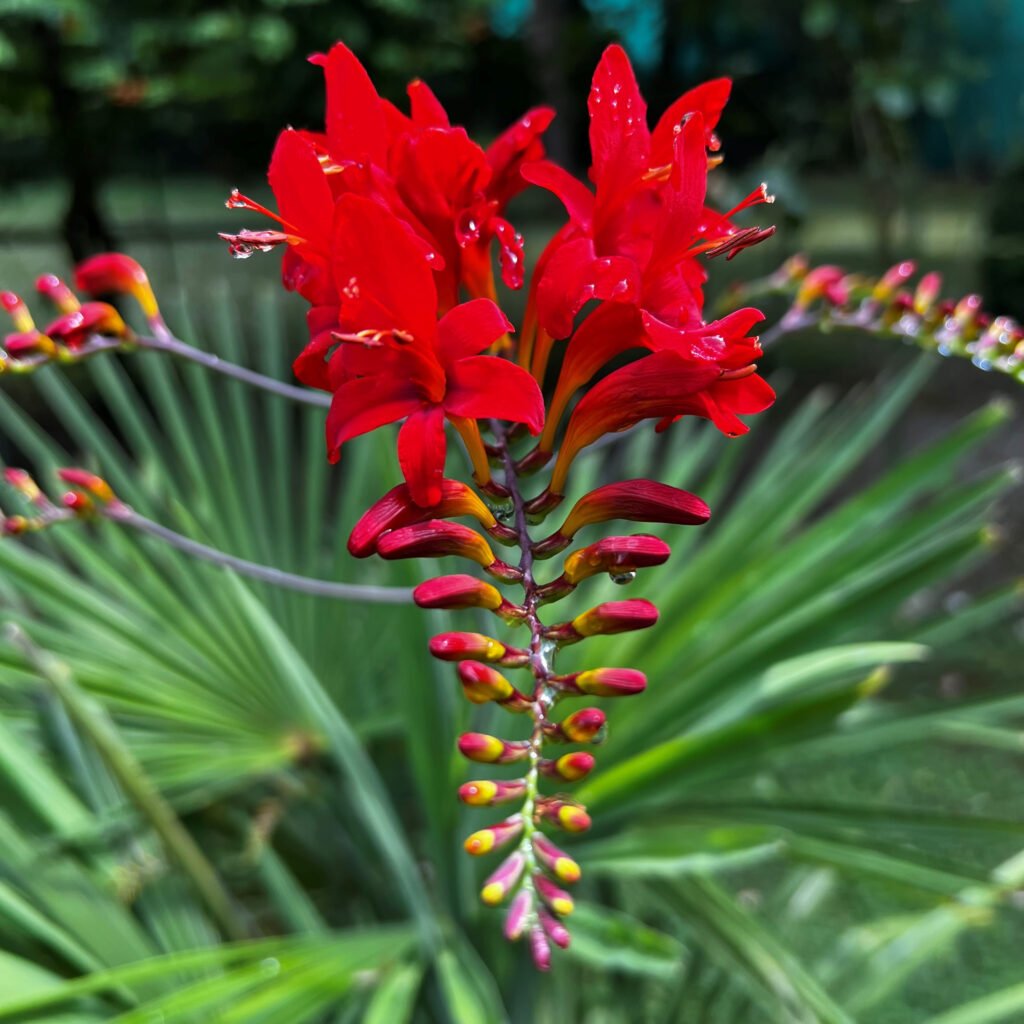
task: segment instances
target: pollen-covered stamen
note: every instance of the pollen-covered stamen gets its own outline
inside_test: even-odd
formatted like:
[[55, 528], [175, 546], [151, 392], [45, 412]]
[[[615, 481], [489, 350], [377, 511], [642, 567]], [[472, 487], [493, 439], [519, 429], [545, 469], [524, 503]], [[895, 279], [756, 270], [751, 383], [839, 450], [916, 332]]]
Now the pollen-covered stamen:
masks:
[[395, 328], [390, 329], [366, 329], [354, 332], [331, 331], [331, 337], [335, 340], [344, 343], [356, 344], [366, 348], [380, 348], [387, 347], [390, 342], [398, 346], [411, 344], [414, 340], [413, 336], [408, 332]]
[[774, 204], [776, 197], [768, 193], [767, 184], [763, 182], [749, 194], [738, 204], [724, 214], [724, 219], [728, 220], [741, 211], [750, 207], [763, 204]]
[[692, 247], [688, 251], [689, 255], [705, 254], [709, 259], [722, 255], [726, 255], [727, 260], [731, 260], [742, 251], [764, 241], [775, 233], [776, 229], [774, 225], [766, 228], [754, 227], [738, 230], [733, 233], [723, 235], [707, 240]]
[[35, 283], [37, 292], [53, 303], [62, 314], [73, 313], [81, 307], [81, 303], [65, 282], [56, 275], [48, 272], [38, 277]]
[[723, 370], [719, 379], [724, 381], [729, 380], [736, 380], [751, 376], [757, 372], [757, 364], [750, 364], [735, 369], [727, 370]]

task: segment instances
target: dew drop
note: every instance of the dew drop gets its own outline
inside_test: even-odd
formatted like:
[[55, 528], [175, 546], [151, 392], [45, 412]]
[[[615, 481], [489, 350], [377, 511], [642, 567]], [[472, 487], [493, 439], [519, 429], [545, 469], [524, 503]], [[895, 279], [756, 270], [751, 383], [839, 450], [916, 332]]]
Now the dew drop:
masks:
[[617, 585], [622, 586], [629, 584], [635, 579], [637, 574], [635, 570], [626, 570], [628, 571], [610, 572], [609, 577], [612, 582]]
[[240, 260], [244, 260], [250, 258], [256, 250], [254, 246], [243, 242], [234, 242], [229, 247], [229, 253], [232, 258]]
[[260, 962], [260, 971], [266, 977], [273, 977], [279, 974], [281, 969], [281, 965], [278, 959], [274, 957], [268, 957]]

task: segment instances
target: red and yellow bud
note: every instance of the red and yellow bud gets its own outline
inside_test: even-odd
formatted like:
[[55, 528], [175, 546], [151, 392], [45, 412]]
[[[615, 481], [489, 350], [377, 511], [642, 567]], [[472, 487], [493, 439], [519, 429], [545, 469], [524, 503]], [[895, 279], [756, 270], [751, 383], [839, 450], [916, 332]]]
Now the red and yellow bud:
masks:
[[76, 515], [81, 516], [86, 516], [93, 512], [95, 506], [91, 497], [84, 493], [76, 491], [72, 491], [64, 494], [61, 499], [61, 502], [66, 509]]
[[461, 661], [457, 669], [465, 696], [473, 703], [481, 704], [493, 701], [501, 703], [511, 710], [519, 712], [527, 711], [530, 705], [527, 699], [513, 687], [503, 675], [487, 665], [473, 661]]
[[630, 696], [643, 692], [647, 684], [646, 677], [642, 671], [626, 668], [598, 668], [558, 678], [558, 682], [569, 689], [592, 696], [609, 697]]
[[17, 468], [5, 468], [4, 473], [4, 481], [15, 490], [27, 501], [39, 507], [45, 507], [51, 504], [42, 492], [35, 481], [27, 471]]
[[563, 949], [568, 948], [571, 941], [570, 933], [562, 923], [542, 908], [538, 912], [538, 920], [547, 937], [558, 946]]
[[470, 806], [492, 806], [506, 803], [522, 799], [526, 791], [526, 784], [524, 779], [495, 781], [491, 780], [476, 780], [465, 783], [459, 789], [458, 794], [461, 801]]
[[[25, 332], [6, 335], [3, 340], [3, 347], [7, 354], [15, 361], [10, 364], [10, 370], [18, 370], [19, 366], [16, 361], [27, 357], [38, 356], [52, 359], [57, 353], [57, 347], [51, 338], [37, 330], [33, 329]], [[20, 368], [25, 369], [30, 368], [26, 365]]]
[[579, 743], [600, 743], [604, 737], [606, 725], [606, 717], [604, 712], [596, 708], [583, 708], [569, 715], [562, 722], [548, 726], [545, 730], [545, 736], [549, 741]]
[[539, 764], [540, 771], [547, 776], [569, 782], [578, 781], [590, 773], [595, 765], [595, 758], [591, 754], [584, 752], [572, 752], [553, 760], [542, 759]]
[[430, 519], [423, 522], [392, 530], [381, 536], [377, 544], [377, 553], [386, 559], [396, 559], [416, 557], [440, 557], [450, 555], [467, 558], [486, 568], [495, 561], [494, 553], [487, 542], [474, 530], [466, 526], [437, 519]]
[[916, 271], [915, 261], [907, 260], [899, 263], [890, 268], [877, 282], [872, 292], [872, 299], [878, 302], [889, 302], [897, 292]]
[[496, 611], [502, 606], [504, 599], [498, 590], [492, 585], [469, 575], [456, 574], [448, 576], [437, 577], [420, 584], [413, 590], [413, 598], [416, 604], [423, 608], [446, 609], [455, 609], [475, 607]]
[[598, 635], [609, 635], [649, 628], [658, 621], [658, 609], [650, 602], [643, 599], [632, 599], [618, 602], [604, 602], [584, 612], [571, 621], [570, 628], [577, 635], [562, 641], [566, 643], [587, 637]]
[[470, 835], [464, 842], [464, 847], [467, 853], [476, 856], [481, 856], [502, 848], [519, 836], [523, 829], [523, 822], [520, 816], [515, 816], [504, 821], [477, 831]]
[[44, 333], [49, 337], [73, 349], [81, 346], [92, 335], [122, 338], [128, 335], [128, 329], [115, 308], [103, 302], [87, 302], [78, 309], [64, 314], [48, 325]]
[[522, 876], [526, 861], [522, 853], [516, 852], [509, 856], [486, 881], [481, 891], [481, 901], [490, 906], [498, 906], [516, 886]]
[[31, 333], [35, 327], [34, 321], [26, 304], [17, 294], [9, 291], [2, 291], [0, 295], [0, 304], [11, 317], [16, 333]]
[[526, 741], [506, 741], [488, 734], [470, 732], [459, 736], [458, 747], [463, 756], [474, 762], [492, 764], [504, 764], [524, 760], [529, 754], [530, 744]]
[[419, 506], [412, 500], [407, 484], [400, 484], [387, 493], [366, 511], [353, 529], [348, 541], [348, 550], [355, 557], [363, 558], [372, 555], [377, 549], [378, 541], [385, 532], [430, 519], [445, 519], [463, 516], [472, 516], [487, 530], [493, 533], [507, 530], [499, 525], [493, 514], [472, 489], [458, 481], [446, 479], [442, 481], [442, 499], [438, 504], [427, 508]]
[[152, 320], [159, 317], [158, 305], [147, 275], [139, 263], [127, 255], [119, 253], [106, 253], [94, 256], [77, 265], [75, 272], [75, 282], [77, 288], [91, 295], [118, 294], [131, 294], [139, 304], [146, 318]]
[[115, 494], [107, 481], [95, 474], [79, 468], [63, 468], [58, 470], [57, 476], [63, 482], [80, 489], [102, 503], [107, 504], [115, 500]]
[[913, 306], [914, 312], [921, 316], [927, 315], [932, 309], [941, 289], [942, 277], [938, 272], [929, 272], [922, 277], [915, 291], [913, 299]]
[[512, 900], [505, 921], [504, 934], [509, 941], [517, 941], [523, 934], [530, 918], [533, 907], [533, 897], [529, 890], [521, 889]]
[[565, 559], [563, 574], [566, 580], [574, 585], [598, 573], [607, 572], [613, 575], [633, 572], [637, 569], [663, 564], [669, 558], [671, 550], [665, 542], [651, 535], [638, 535], [629, 537], [613, 537], [602, 540], [574, 552]]
[[534, 885], [538, 894], [547, 906], [554, 912], [560, 916], [568, 916], [574, 911], [574, 902], [571, 895], [542, 874], [536, 874], [533, 878]]
[[612, 520], [688, 525], [701, 525], [710, 519], [710, 509], [699, 497], [674, 487], [651, 480], [635, 479], [598, 487], [577, 501], [556, 534], [535, 546], [534, 555], [545, 557], [564, 549], [579, 530], [586, 526]]
[[533, 849], [538, 862], [548, 871], [565, 884], [572, 884], [578, 881], [581, 876], [581, 871], [579, 865], [545, 836], [540, 833], [535, 833], [531, 838]]
[[583, 832], [591, 827], [591, 819], [582, 805], [557, 798], [541, 798], [537, 803], [535, 812], [539, 820], [548, 821], [569, 832]]
[[443, 661], [458, 661], [469, 658], [481, 661], [498, 663], [511, 667], [518, 667], [528, 663], [529, 655], [527, 651], [512, 647], [507, 647], [497, 640], [478, 633], [464, 632], [450, 632], [437, 635], [429, 641], [429, 651], [436, 658]]
[[811, 270], [802, 280], [795, 299], [795, 306], [803, 310], [819, 298], [833, 305], [841, 305], [846, 301], [847, 292], [843, 285], [844, 272], [840, 267], [832, 265], [822, 265]]
[[62, 314], [72, 313], [81, 308], [81, 304], [78, 298], [64, 282], [56, 275], [48, 273], [37, 278], [35, 285], [37, 292], [53, 303]]

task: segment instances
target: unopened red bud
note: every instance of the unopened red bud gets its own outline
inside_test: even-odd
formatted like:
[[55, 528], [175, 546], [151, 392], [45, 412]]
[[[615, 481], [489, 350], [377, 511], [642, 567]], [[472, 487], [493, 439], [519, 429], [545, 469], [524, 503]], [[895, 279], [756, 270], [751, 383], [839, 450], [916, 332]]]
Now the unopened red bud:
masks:
[[531, 839], [535, 855], [539, 863], [548, 871], [561, 881], [567, 884], [572, 884], [578, 881], [581, 876], [581, 871], [579, 865], [545, 836], [536, 832]]
[[520, 817], [515, 816], [497, 824], [477, 831], [470, 835], [464, 842], [464, 847], [467, 853], [476, 856], [481, 856], [501, 848], [512, 841], [522, 833], [524, 823]]
[[915, 291], [913, 299], [913, 307], [915, 312], [923, 316], [931, 310], [940, 292], [942, 279], [940, 274], [936, 272], [929, 272], [922, 277]]
[[534, 886], [538, 894], [547, 906], [560, 916], [567, 916], [574, 911], [574, 902], [569, 893], [562, 889], [544, 875], [538, 874], [533, 877]]
[[127, 255], [119, 253], [106, 253], [94, 256], [77, 265], [75, 272], [76, 287], [91, 295], [117, 294], [122, 293], [132, 295], [140, 305], [147, 320], [159, 317], [159, 309], [147, 275], [139, 263]]
[[444, 661], [457, 661], [469, 658], [513, 667], [527, 664], [529, 658], [528, 651], [507, 647], [497, 640], [478, 633], [464, 632], [450, 632], [437, 635], [429, 641], [429, 651], [434, 657]]
[[384, 559], [396, 559], [416, 557], [438, 557], [451, 555], [467, 558], [486, 568], [495, 561], [494, 553], [488, 544], [476, 531], [463, 525], [435, 519], [389, 531], [381, 536], [377, 544], [377, 551]]
[[[613, 602], [605, 602], [592, 608], [573, 619], [571, 625], [572, 630], [581, 638], [597, 635], [609, 635], [649, 628], [658, 621], [658, 609], [650, 602], [643, 599], [632, 599], [627, 601]], [[565, 642], [573, 642], [571, 637]]]
[[615, 537], [604, 539], [572, 553], [566, 558], [563, 573], [566, 579], [574, 585], [598, 573], [607, 572], [615, 575], [632, 573], [637, 569], [663, 564], [670, 556], [671, 550], [665, 542], [651, 535], [638, 535], [629, 537]]
[[446, 479], [442, 481], [442, 500], [436, 505], [426, 508], [417, 505], [412, 499], [406, 484], [397, 485], [366, 511], [353, 529], [348, 541], [348, 550], [355, 557], [367, 557], [376, 551], [379, 539], [386, 532], [428, 519], [445, 519], [463, 516], [472, 516], [487, 530], [493, 532], [500, 525], [482, 500], [467, 486], [458, 481]]
[[981, 311], [982, 301], [981, 296], [976, 294], [969, 294], [961, 299], [954, 308], [953, 317], [958, 329], [962, 332], [971, 332], [977, 327], [978, 315]]
[[535, 812], [539, 819], [548, 821], [570, 832], [583, 832], [591, 827], [591, 819], [582, 805], [556, 798], [546, 798], [538, 801]]
[[35, 481], [27, 471], [17, 468], [8, 468], [4, 470], [4, 481], [14, 489], [26, 500], [35, 505], [42, 505], [49, 504]]
[[517, 941], [523, 934], [533, 908], [533, 899], [531, 894], [527, 889], [522, 889], [516, 894], [511, 903], [506, 917], [504, 930], [506, 938], [510, 941]]
[[545, 972], [549, 970], [551, 965], [551, 953], [547, 938], [543, 930], [538, 924], [530, 929], [529, 938], [530, 950], [535, 965], [538, 970]]
[[460, 753], [468, 759], [480, 763], [510, 763], [523, 760], [528, 756], [530, 747], [528, 741], [506, 741], [488, 734], [478, 733], [466, 733], [460, 736], [458, 743]]
[[28, 333], [34, 330], [35, 324], [27, 306], [17, 294], [9, 291], [2, 291], [0, 295], [0, 304], [11, 317], [16, 333]]
[[458, 794], [461, 801], [471, 806], [491, 806], [511, 802], [522, 798], [526, 791], [526, 784], [524, 779], [495, 781], [491, 780], [476, 780], [465, 783], [459, 789]]
[[56, 275], [49, 273], [38, 277], [35, 284], [37, 292], [45, 297], [54, 304], [61, 313], [65, 314], [73, 312], [80, 308], [81, 304], [78, 299], [66, 284]]
[[603, 739], [606, 726], [606, 717], [604, 712], [596, 708], [585, 708], [574, 712], [558, 723], [549, 727], [548, 738], [557, 741], [577, 743], [600, 743]]
[[469, 575], [456, 574], [432, 579], [418, 585], [413, 592], [413, 598], [416, 604], [422, 608], [443, 609], [454, 609], [478, 607], [494, 611], [500, 608], [503, 602], [502, 594], [492, 585]]
[[[54, 356], [57, 350], [53, 340], [41, 332], [33, 329], [25, 332], [4, 336], [3, 346], [7, 354], [15, 360], [31, 356], [44, 356], [49, 358]], [[12, 369], [16, 368], [16, 364], [12, 364]]]
[[63, 468], [58, 471], [58, 476], [61, 481], [84, 491], [94, 498], [103, 503], [109, 503], [115, 499], [114, 493], [108, 482], [97, 475], [86, 470], [75, 468]]
[[797, 292], [795, 303], [797, 308], [805, 308], [818, 299], [822, 298], [834, 304], [841, 304], [843, 296], [840, 292], [842, 279], [844, 275], [843, 270], [837, 266], [831, 265], [822, 265], [809, 272], [803, 280]]
[[505, 701], [518, 695], [517, 691], [503, 675], [486, 664], [473, 661], [461, 661], [458, 666], [457, 670], [465, 695], [471, 702], [481, 704], [493, 701]]
[[92, 335], [96, 334], [110, 337], [123, 338], [129, 333], [127, 327], [115, 308], [102, 302], [91, 302], [83, 304], [79, 309], [66, 313], [48, 325], [45, 331], [47, 336], [71, 348], [79, 347]]
[[21, 515], [12, 515], [4, 518], [0, 526], [4, 535], [11, 536], [17, 536], [30, 531], [34, 525], [33, 520]]
[[872, 293], [872, 297], [876, 302], [889, 302], [895, 294], [916, 271], [916, 264], [910, 260], [906, 260], [890, 268], [877, 282]]
[[486, 881], [481, 891], [481, 898], [484, 903], [490, 906], [497, 906], [505, 899], [518, 883], [522, 875], [526, 863], [524, 855], [518, 852], [510, 855]]
[[576, 502], [563, 524], [555, 534], [535, 546], [534, 553], [540, 557], [546, 557], [564, 549], [579, 530], [588, 525], [614, 520], [682, 525], [701, 525], [710, 518], [710, 509], [699, 497], [674, 487], [651, 480], [635, 479], [598, 487]]
[[64, 493], [60, 501], [64, 507], [77, 515], [85, 515], [94, 511], [94, 504], [91, 498], [86, 494], [75, 491]]
[[606, 697], [629, 696], [643, 692], [647, 684], [646, 676], [638, 670], [623, 668], [599, 668], [574, 674], [560, 679], [566, 686], [588, 695]]
[[565, 781], [577, 781], [583, 778], [593, 770], [595, 763], [595, 758], [591, 754], [584, 752], [574, 752], [563, 755], [555, 760], [542, 759], [539, 764], [541, 770], [545, 775]]
[[563, 924], [542, 908], [538, 912], [538, 920], [547, 937], [558, 946], [563, 949], [568, 948], [571, 941], [570, 933]]

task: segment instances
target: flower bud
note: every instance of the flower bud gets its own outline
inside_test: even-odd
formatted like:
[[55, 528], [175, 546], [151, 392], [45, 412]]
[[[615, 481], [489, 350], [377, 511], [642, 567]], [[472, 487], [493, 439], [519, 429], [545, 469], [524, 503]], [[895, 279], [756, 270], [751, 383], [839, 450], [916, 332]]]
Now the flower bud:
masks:
[[942, 279], [941, 275], [936, 272], [929, 272], [922, 277], [915, 291], [913, 299], [913, 310], [919, 315], [923, 316], [930, 312], [940, 292]]
[[464, 849], [471, 855], [480, 856], [499, 849], [514, 840], [523, 831], [523, 822], [520, 816], [515, 816], [504, 821], [477, 831], [470, 835], [464, 842]]
[[3, 518], [0, 522], [0, 529], [5, 536], [18, 536], [30, 531], [37, 527], [39, 520], [33, 520], [21, 515], [14, 515]]
[[592, 754], [585, 752], [571, 752], [553, 760], [543, 759], [539, 762], [540, 771], [547, 776], [571, 782], [580, 780], [591, 772], [595, 764], [595, 759]]
[[[51, 358], [56, 355], [57, 349], [52, 339], [41, 332], [35, 329], [24, 332], [6, 335], [3, 340], [3, 347], [7, 354], [15, 360], [21, 360], [27, 357], [36, 356]], [[10, 369], [18, 369], [18, 363], [12, 363]]]
[[583, 708], [569, 715], [562, 722], [547, 726], [545, 733], [547, 740], [555, 742], [588, 743], [599, 743], [603, 741], [606, 725], [606, 715], [598, 708]]
[[797, 308], [804, 309], [819, 298], [823, 298], [831, 304], [840, 305], [846, 301], [846, 293], [841, 284], [844, 273], [842, 269], [833, 265], [822, 265], [810, 271], [802, 281], [796, 295], [795, 304]]
[[17, 294], [9, 291], [2, 291], [0, 295], [0, 304], [11, 317], [16, 333], [27, 333], [33, 331], [35, 327], [34, 321], [26, 304]]
[[551, 964], [551, 951], [543, 929], [536, 925], [530, 929], [529, 939], [531, 954], [537, 969], [543, 972], [549, 971]]
[[4, 481], [15, 490], [27, 501], [39, 507], [44, 507], [50, 504], [30, 474], [23, 469], [15, 468], [5, 468], [4, 473]]
[[478, 633], [464, 632], [450, 632], [437, 635], [429, 640], [429, 651], [436, 658], [443, 661], [457, 661], [469, 658], [481, 661], [497, 663], [510, 667], [519, 667], [528, 663], [529, 655], [526, 651], [506, 646], [494, 639]]
[[480, 763], [496, 763], [503, 764], [523, 760], [528, 756], [530, 745], [528, 741], [506, 741], [488, 734], [470, 732], [462, 734], [458, 741], [458, 747], [463, 756], [472, 761]]
[[609, 635], [649, 628], [657, 622], [659, 610], [650, 602], [643, 599], [632, 599], [627, 601], [613, 602], [605, 602], [592, 608], [573, 619], [570, 626], [576, 637], [570, 635], [562, 643], [570, 643], [583, 638], [596, 635]]
[[62, 314], [72, 313], [82, 307], [78, 299], [66, 284], [57, 276], [53, 274], [44, 274], [37, 278], [35, 285], [37, 292], [45, 297], [56, 306]]
[[428, 519], [445, 519], [462, 516], [471, 516], [490, 532], [500, 527], [495, 517], [480, 498], [466, 485], [454, 480], [444, 479], [442, 483], [442, 499], [438, 504], [429, 508], [422, 508], [413, 502], [406, 484], [399, 484], [377, 501], [363, 515], [353, 529], [348, 541], [348, 550], [355, 557], [367, 557], [375, 552], [380, 538], [385, 532]]
[[563, 924], [542, 908], [538, 912], [538, 920], [546, 935], [558, 946], [563, 949], [568, 948], [571, 941], [570, 934]]
[[504, 934], [509, 941], [517, 941], [523, 934], [533, 906], [533, 899], [531, 893], [525, 889], [521, 889], [512, 900], [505, 921]]
[[127, 255], [119, 253], [104, 253], [91, 257], [78, 264], [75, 270], [75, 282], [78, 289], [94, 296], [113, 293], [118, 294], [131, 294], [139, 304], [146, 318], [152, 320], [159, 317], [159, 309], [147, 275], [139, 263]]
[[57, 475], [61, 481], [86, 492], [92, 497], [105, 504], [115, 501], [115, 496], [109, 484], [104, 479], [86, 470], [75, 468], [63, 468], [58, 470]]
[[916, 262], [907, 260], [899, 263], [890, 268], [877, 282], [872, 292], [872, 299], [878, 302], [889, 302], [897, 292], [916, 271]]
[[537, 557], [547, 557], [564, 549], [579, 530], [588, 525], [614, 520], [682, 525], [701, 525], [710, 518], [710, 509], [700, 498], [683, 490], [651, 480], [637, 479], [601, 486], [590, 492], [576, 502], [565, 521], [556, 533], [533, 547]]
[[501, 864], [497, 870], [488, 877], [481, 891], [481, 898], [484, 903], [490, 906], [498, 906], [517, 885], [522, 875], [525, 865], [525, 857], [520, 853], [516, 852], [511, 855]]
[[531, 838], [532, 845], [538, 862], [548, 871], [565, 884], [574, 884], [581, 876], [581, 871], [578, 864], [541, 833], [535, 833]]
[[646, 676], [638, 670], [625, 668], [598, 668], [558, 678], [558, 682], [570, 689], [592, 696], [610, 697], [629, 696], [643, 692], [647, 684]]
[[547, 906], [554, 912], [561, 916], [567, 916], [574, 911], [574, 902], [569, 893], [562, 889], [544, 875], [536, 874], [533, 878], [535, 888], [538, 894]]
[[88, 302], [76, 310], [64, 314], [48, 325], [44, 333], [49, 337], [73, 349], [82, 346], [91, 335], [97, 334], [110, 337], [123, 338], [129, 333], [127, 327], [115, 308], [102, 302]]
[[954, 307], [953, 318], [957, 328], [961, 333], [973, 334], [978, 325], [978, 316], [982, 308], [982, 300], [980, 295], [974, 294], [969, 294], [958, 301]]
[[539, 819], [548, 821], [570, 832], [583, 832], [591, 827], [591, 819], [582, 805], [556, 798], [543, 798], [537, 801], [536, 812]]
[[60, 501], [66, 509], [76, 515], [83, 516], [90, 514], [94, 509], [94, 503], [89, 495], [75, 491], [64, 493]]
[[467, 558], [485, 568], [495, 561], [494, 553], [484, 539], [469, 527], [436, 519], [429, 520], [392, 530], [382, 535], [377, 543], [377, 554], [386, 559], [396, 559], [416, 557], [439, 557], [451, 555]]
[[460, 786], [458, 793], [460, 800], [470, 806], [492, 806], [514, 801], [522, 798], [526, 791], [526, 784], [524, 779], [498, 781], [490, 780], [477, 780], [468, 782]]
[[462, 574], [455, 574], [431, 579], [420, 584], [413, 590], [413, 598], [416, 604], [422, 608], [455, 609], [477, 607], [495, 611], [503, 604], [503, 598], [499, 591], [492, 585], [474, 577]]
[[505, 677], [489, 666], [475, 661], [461, 661], [457, 670], [466, 698], [474, 703], [481, 704], [492, 701], [499, 702], [509, 710], [516, 712], [526, 712], [531, 705], [524, 695], [517, 691]]
[[567, 581], [574, 585], [598, 573], [607, 572], [613, 575], [632, 573], [637, 569], [663, 564], [670, 556], [670, 547], [663, 541], [651, 535], [638, 535], [629, 537], [615, 537], [604, 539], [572, 553], [565, 560], [563, 574]]

